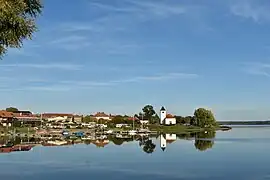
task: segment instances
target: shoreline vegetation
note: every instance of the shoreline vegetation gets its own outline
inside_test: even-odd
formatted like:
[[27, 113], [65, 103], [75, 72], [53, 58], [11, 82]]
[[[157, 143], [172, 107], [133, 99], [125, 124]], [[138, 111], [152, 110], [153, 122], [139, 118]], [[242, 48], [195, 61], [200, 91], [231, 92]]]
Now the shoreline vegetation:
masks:
[[270, 121], [266, 120], [267, 121], [219, 121], [218, 124], [221, 125], [270, 125]]
[[[169, 114], [172, 119], [174, 119], [174, 124], [166, 124], [162, 122], [159, 115], [155, 111], [153, 105], [147, 105], [142, 108], [142, 112], [135, 114], [133, 118], [129, 116], [125, 115], [118, 115], [114, 116], [111, 120], [100, 119], [96, 119], [92, 116], [85, 116], [82, 118], [82, 122], [78, 124], [74, 122], [72, 122], [76, 124], [76, 128], [72, 128], [69, 126], [62, 128], [56, 128], [55, 130], [66, 131], [64, 130], [73, 131], [81, 131], [83, 132], [94, 131], [101, 134], [107, 131], [111, 131], [115, 133], [125, 133], [131, 131], [141, 132], [142, 131], [156, 134], [165, 133], [177, 134], [179, 133], [208, 132], [220, 130], [225, 131], [232, 129], [228, 126], [216, 121], [213, 113], [209, 110], [203, 108], [199, 108], [195, 110], [193, 116], [174, 116]], [[33, 127], [25, 126], [20, 123], [14, 123], [12, 127], [4, 127], [0, 128], [1, 136], [5, 134], [25, 136], [38, 134], [38, 130], [42, 130], [53, 131], [55, 128], [49, 128], [48, 124], [51, 123], [42, 118], [41, 125]], [[92, 126], [92, 128], [84, 128], [81, 123], [95, 123], [95, 126]], [[17, 111], [19, 109], [10, 107], [7, 111]], [[124, 125], [120, 127], [116, 125]], [[146, 125], [143, 122], [147, 121]]]

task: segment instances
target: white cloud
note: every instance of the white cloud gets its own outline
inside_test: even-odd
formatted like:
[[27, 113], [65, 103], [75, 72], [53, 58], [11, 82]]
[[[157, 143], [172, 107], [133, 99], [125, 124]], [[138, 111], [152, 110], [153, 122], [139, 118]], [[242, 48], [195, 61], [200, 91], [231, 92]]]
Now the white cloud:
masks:
[[91, 41], [90, 43], [87, 38], [83, 36], [75, 35], [70, 35], [68, 36], [62, 37], [54, 40], [50, 42], [49, 43], [50, 47], [52, 45], [54, 45], [54, 47], [60, 48], [68, 50], [75, 50], [83, 48], [91, 45]]
[[84, 66], [76, 64], [60, 63], [55, 63], [39, 64], [29, 64], [25, 63], [27, 64], [2, 64], [1, 63], [0, 68], [28, 68], [45, 69], [53, 69], [70, 70], [79, 70]]
[[198, 76], [197, 74], [183, 73], [170, 73], [166, 74], [151, 76], [144, 76], [134, 77], [127, 79], [120, 80], [114, 81], [111, 82], [122, 83], [139, 82], [150, 81], [162, 81], [167, 80], [180, 79], [184, 79], [197, 78]]
[[186, 13], [187, 9], [188, 8], [182, 5], [183, 4], [175, 3], [170, 3], [166, 2], [163, 3], [155, 1], [143, 0], [145, 1], [137, 0], [124, 0], [126, 1], [122, 1], [121, 5], [114, 6], [95, 2], [96, 3], [90, 3], [91, 6], [108, 11], [110, 11], [118, 13], [123, 13], [131, 15], [136, 18], [140, 18], [145, 19], [156, 17], [167, 17], [173, 15], [178, 15]]
[[268, 21], [270, 20], [270, 10], [268, 7], [268, 6], [257, 3], [251, 3], [251, 1], [243, 1], [243, 2], [232, 5], [230, 9], [232, 14], [236, 16], [241, 16], [239, 17], [250, 19], [257, 23], [261, 22]]
[[270, 64], [260, 63], [245, 63], [244, 66], [244, 71], [248, 73], [248, 74], [257, 75], [270, 77]]
[[196, 78], [199, 76], [197, 74], [181, 73], [169, 73], [167, 74], [156, 75], [148, 76], [142, 76], [126, 78], [127, 79], [110, 80], [102, 82], [103, 81], [93, 81], [71, 80], [51, 80], [53, 79], [48, 80], [44, 79], [30, 78], [26, 80], [25, 80], [23, 84], [15, 82], [20, 82], [20, 79], [14, 79], [11, 81], [5, 81], [5, 88], [1, 90], [6, 91], [6, 90], [15, 91], [65, 91], [85, 89], [89, 89], [99, 87], [105, 87], [117, 85], [121, 85], [129, 83], [133, 83], [154, 82], [167, 82], [172, 80], [183, 79], [191, 79]]

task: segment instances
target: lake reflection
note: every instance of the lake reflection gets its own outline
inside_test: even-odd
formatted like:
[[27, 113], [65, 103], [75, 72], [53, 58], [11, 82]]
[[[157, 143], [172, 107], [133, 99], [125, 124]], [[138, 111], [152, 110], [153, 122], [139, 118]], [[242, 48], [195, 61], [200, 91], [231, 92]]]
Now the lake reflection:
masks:
[[[129, 179], [134, 180], [139, 178], [148, 180], [153, 179], [157, 180], [178, 179], [196, 180], [217, 179], [226, 180], [231, 179], [242, 180], [258, 180], [269, 179], [270, 175], [268, 152], [270, 151], [270, 128], [235, 128], [227, 132], [208, 132], [181, 134], [169, 134], [138, 136], [96, 136], [96, 138], [81, 140], [76, 139], [72, 140], [66, 140], [66, 144], [58, 141], [59, 145], [55, 144], [51, 141], [43, 142], [39, 145], [32, 145], [32, 151], [11, 151], [11, 153], [0, 153], [0, 177], [4, 179], [32, 180], [59, 179], [71, 180], [80, 178], [89, 179]], [[1, 142], [3, 144], [9, 141], [14, 146], [25, 146], [30, 143], [38, 140], [35, 139], [2, 139]]]
[[95, 135], [90, 137], [84, 138], [77, 137], [76, 139], [65, 138], [49, 139], [42, 139], [31, 137], [2, 137], [0, 140], [0, 153], [8, 153], [20, 151], [29, 151], [36, 146], [69, 146], [73, 146], [77, 144], [85, 144], [87, 145], [92, 144], [98, 147], [105, 148], [109, 143], [119, 146], [123, 145], [125, 143], [138, 142], [138, 148], [140, 148], [146, 153], [153, 153], [158, 145], [165, 152], [166, 147], [179, 139], [186, 140], [194, 140], [194, 147], [200, 151], [204, 151], [208, 149], [213, 147], [216, 131], [205, 131], [197, 133], [173, 134], [158, 134], [154, 135], [146, 134], [141, 134], [132, 136], [130, 135], [123, 135], [119, 134], [115, 135]]

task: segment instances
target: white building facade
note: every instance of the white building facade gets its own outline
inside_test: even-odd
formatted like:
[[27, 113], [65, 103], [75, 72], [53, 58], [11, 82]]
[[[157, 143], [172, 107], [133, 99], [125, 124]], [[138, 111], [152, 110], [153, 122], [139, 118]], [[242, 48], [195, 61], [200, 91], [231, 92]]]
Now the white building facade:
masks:
[[160, 124], [167, 125], [175, 125], [176, 123], [176, 119], [173, 115], [169, 114], [167, 114], [166, 110], [163, 106], [160, 111]]

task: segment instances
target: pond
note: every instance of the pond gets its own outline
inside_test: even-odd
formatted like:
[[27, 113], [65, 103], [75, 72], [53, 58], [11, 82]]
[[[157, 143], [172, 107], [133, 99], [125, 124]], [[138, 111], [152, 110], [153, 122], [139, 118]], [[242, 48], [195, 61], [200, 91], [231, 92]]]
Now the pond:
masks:
[[35, 146], [29, 151], [20, 151], [0, 154], [0, 179], [33, 180], [37, 179], [42, 180], [56, 180], [61, 179], [70, 180], [82, 178], [83, 179], [94, 179], [131, 180], [135, 179], [152, 180], [169, 180], [167, 179], [200, 180], [212, 179], [227, 180], [231, 179], [240, 180], [261, 180], [270, 179], [270, 170], [268, 165], [270, 161], [268, 153], [270, 152], [270, 127], [243, 127], [239, 128], [235, 127], [231, 131], [205, 132], [198, 134], [166, 134], [159, 136], [147, 138], [147, 137], [121, 139], [113, 137], [108, 137], [108, 140], [97, 140], [82, 144], [58, 146]]

